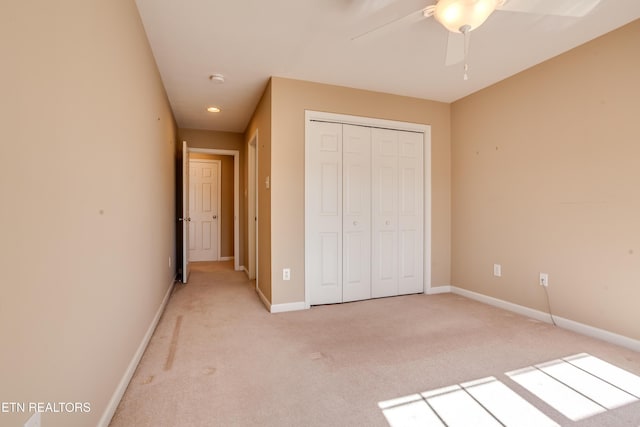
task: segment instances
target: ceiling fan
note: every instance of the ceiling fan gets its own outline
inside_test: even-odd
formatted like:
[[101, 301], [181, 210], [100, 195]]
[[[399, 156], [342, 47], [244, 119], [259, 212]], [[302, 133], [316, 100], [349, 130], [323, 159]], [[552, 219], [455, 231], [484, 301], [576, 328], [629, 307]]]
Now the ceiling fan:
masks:
[[545, 15], [550, 15], [570, 17], [582, 17], [591, 12], [602, 0], [438, 0], [435, 4], [428, 5], [401, 17], [359, 34], [351, 39], [357, 40], [375, 33], [384, 28], [397, 25], [410, 20], [419, 20], [432, 17], [449, 31], [445, 64], [448, 66], [457, 64], [464, 60], [464, 79], [468, 80], [468, 65], [467, 61], [469, 45], [470, 33], [482, 25], [493, 12], [497, 10]]

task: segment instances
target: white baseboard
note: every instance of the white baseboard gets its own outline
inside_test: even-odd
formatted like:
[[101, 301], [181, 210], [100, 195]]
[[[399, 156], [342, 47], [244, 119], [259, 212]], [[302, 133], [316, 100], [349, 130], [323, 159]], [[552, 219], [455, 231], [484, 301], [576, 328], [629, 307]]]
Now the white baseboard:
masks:
[[289, 303], [281, 304], [271, 304], [258, 287], [256, 290], [261, 300], [267, 309], [271, 313], [279, 313], [293, 311], [303, 310], [307, 309], [304, 302]]
[[249, 272], [247, 268], [248, 267], [242, 266], [241, 267], [243, 271], [244, 271], [247, 276], [248, 279], [249, 277]]
[[256, 288], [256, 292], [257, 292], [261, 300], [269, 312], [271, 312], [271, 304], [259, 288]]
[[[557, 326], [578, 333], [598, 339], [636, 351], [640, 352], [640, 341], [621, 335], [554, 315], [553, 318]], [[549, 313], [544, 312], [474, 292], [453, 286], [451, 286], [451, 292], [481, 302], [506, 310], [513, 312], [548, 323], [553, 323]]]
[[551, 316], [547, 313], [509, 302], [464, 289], [453, 286], [451, 286], [451, 292], [477, 301], [519, 314], [545, 322], [552, 323]]
[[294, 302], [296, 303], [273, 304], [271, 305], [270, 310], [271, 313], [279, 313], [293, 311], [306, 310], [305, 302]]
[[226, 257], [219, 257], [219, 261], [229, 261], [234, 259], [234, 257], [232, 256], [228, 256]]
[[428, 295], [432, 295], [445, 293], [449, 293], [453, 290], [451, 290], [451, 286], [446, 285], [444, 286], [439, 286], [435, 287], [427, 288], [424, 293]]
[[146, 349], [166, 306], [177, 279], [177, 274], [166, 291], [164, 298], [155, 315], [148, 329], [116, 389], [109, 402], [103, 414], [98, 423], [98, 427], [108, 427], [109, 424], [125, 392]]
[[557, 326], [585, 335], [600, 339], [604, 341], [624, 347], [640, 353], [640, 341], [602, 329], [597, 328], [554, 315], [553, 318], [555, 319]]

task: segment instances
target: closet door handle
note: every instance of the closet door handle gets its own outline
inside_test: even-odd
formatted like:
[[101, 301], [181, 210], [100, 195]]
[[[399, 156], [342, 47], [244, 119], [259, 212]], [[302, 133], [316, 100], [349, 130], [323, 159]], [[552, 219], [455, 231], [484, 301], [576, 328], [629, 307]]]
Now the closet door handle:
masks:
[[353, 221], [353, 226], [357, 226], [358, 224], [358, 222], [357, 221]]
[[386, 220], [385, 223], [385, 225], [390, 225], [390, 220]]

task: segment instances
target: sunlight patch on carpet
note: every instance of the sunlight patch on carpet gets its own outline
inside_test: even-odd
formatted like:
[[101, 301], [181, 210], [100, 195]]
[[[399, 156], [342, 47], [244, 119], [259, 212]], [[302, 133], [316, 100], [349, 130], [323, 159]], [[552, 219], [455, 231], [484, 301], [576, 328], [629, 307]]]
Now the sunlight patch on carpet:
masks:
[[512, 379], [571, 420], [577, 421], [639, 400], [637, 394], [640, 387], [640, 377], [623, 370], [588, 354], [581, 354], [505, 373]]
[[[410, 427], [414, 426], [437, 427], [495, 426], [518, 427], [560, 427], [557, 423], [494, 376], [472, 381], [377, 403], [391, 427]], [[573, 421], [581, 420], [640, 400], [640, 377], [586, 353], [583, 353], [505, 373], [505, 375], [540, 399], [538, 406], [546, 404]]]
[[379, 406], [382, 410], [390, 426], [394, 427], [415, 426], [440, 427], [438, 426], [460, 427], [471, 426], [478, 427], [482, 426], [491, 427], [509, 426], [530, 427], [558, 427], [558, 425], [541, 412], [494, 377], [489, 377], [483, 379], [447, 387], [384, 402], [380, 402]]

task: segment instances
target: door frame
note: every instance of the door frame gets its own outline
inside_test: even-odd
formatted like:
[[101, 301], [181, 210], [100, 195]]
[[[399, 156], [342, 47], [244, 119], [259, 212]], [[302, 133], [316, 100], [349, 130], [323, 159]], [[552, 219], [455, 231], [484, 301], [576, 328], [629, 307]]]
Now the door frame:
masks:
[[234, 160], [234, 219], [233, 223], [234, 227], [234, 268], [237, 272], [242, 270], [239, 264], [239, 246], [240, 241], [239, 236], [239, 163], [240, 150], [215, 149], [197, 148], [188, 148], [188, 152], [192, 153], [196, 153], [233, 156]]
[[182, 201], [182, 210], [180, 219], [182, 231], [182, 266], [181, 281], [185, 284], [188, 282], [189, 270], [188, 251], [189, 253], [189, 199], [189, 151], [187, 141], [182, 141], [182, 157], [181, 161], [182, 167]]
[[246, 271], [247, 275], [250, 280], [256, 279], [256, 289], [258, 289], [258, 276], [257, 272], [258, 268], [258, 223], [257, 219], [258, 215], [258, 195], [257, 191], [258, 187], [257, 179], [258, 175], [258, 136], [259, 130], [256, 129], [255, 133], [251, 137], [248, 144], [248, 155], [247, 178], [248, 182], [247, 207], [247, 267]]
[[307, 236], [311, 234], [308, 205], [311, 196], [310, 187], [310, 180], [308, 174], [310, 162], [309, 145], [311, 140], [310, 125], [311, 121], [319, 121], [364, 126], [422, 133], [423, 137], [423, 189], [424, 193], [423, 210], [423, 294], [429, 294], [431, 289], [431, 195], [432, 191], [431, 182], [431, 125], [422, 124], [341, 114], [323, 112], [311, 110], [305, 110], [305, 283], [305, 308], [310, 308], [310, 288], [307, 284], [312, 282], [306, 267], [309, 263], [312, 255]]

